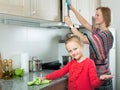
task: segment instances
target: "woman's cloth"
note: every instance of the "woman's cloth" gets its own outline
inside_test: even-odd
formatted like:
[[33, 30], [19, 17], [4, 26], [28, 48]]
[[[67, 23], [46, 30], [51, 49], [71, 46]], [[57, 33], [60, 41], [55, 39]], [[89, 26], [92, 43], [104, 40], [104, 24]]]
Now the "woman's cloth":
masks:
[[[100, 31], [98, 28], [94, 28], [92, 33], [91, 35], [87, 35], [90, 45], [89, 43], [90, 54], [90, 58], [93, 60], [94, 60], [96, 67], [98, 76], [102, 75], [103, 74], [109, 74], [111, 73], [109, 67], [109, 62], [108, 58], [109, 52], [112, 47], [113, 43], [113, 37], [112, 33], [108, 30], [104, 31]], [[108, 80], [106, 81], [105, 81], [103, 85], [101, 87], [94, 89], [97, 90], [113, 90], [112, 84], [112, 80]], [[111, 82], [108, 84], [106, 84], [106, 82]]]
[[50, 80], [53, 80], [61, 77], [68, 73], [69, 73], [68, 86], [68, 90], [94, 90], [95, 87], [100, 87], [98, 86], [102, 85], [103, 81], [102, 81], [97, 77], [96, 68], [94, 63], [93, 60], [92, 60], [88, 58], [85, 59], [85, 60], [79, 63], [75, 60], [71, 60], [67, 65], [60, 69], [55, 71], [52, 73], [46, 75], [46, 78]]
[[101, 87], [97, 88], [94, 89], [97, 90], [113, 90], [112, 82], [112, 78], [111, 80], [108, 80], [104, 81], [103, 85]]
[[104, 31], [100, 31], [98, 28], [94, 28], [92, 34], [88, 36], [87, 35], [90, 44], [89, 45], [90, 53], [90, 57], [93, 61], [94, 59], [95, 65], [96, 63], [97, 73], [99, 75], [104, 74], [108, 74], [110, 73], [109, 64], [108, 58], [109, 52], [112, 47], [113, 43], [113, 37], [112, 33], [108, 30]]

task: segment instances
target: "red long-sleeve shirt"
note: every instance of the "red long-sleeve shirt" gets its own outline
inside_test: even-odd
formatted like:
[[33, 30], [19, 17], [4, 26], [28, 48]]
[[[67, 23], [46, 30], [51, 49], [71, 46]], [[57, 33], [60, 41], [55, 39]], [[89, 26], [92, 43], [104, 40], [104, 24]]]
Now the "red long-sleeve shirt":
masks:
[[68, 90], [94, 90], [94, 88], [100, 86], [103, 82], [97, 77], [96, 68], [94, 63], [93, 60], [92, 60], [88, 58], [85, 59], [85, 60], [79, 63], [75, 60], [71, 60], [71, 62], [70, 62], [65, 66], [62, 68], [51, 73], [46, 75], [46, 78], [50, 80], [53, 80], [61, 77], [68, 73], [69, 73], [68, 86]]

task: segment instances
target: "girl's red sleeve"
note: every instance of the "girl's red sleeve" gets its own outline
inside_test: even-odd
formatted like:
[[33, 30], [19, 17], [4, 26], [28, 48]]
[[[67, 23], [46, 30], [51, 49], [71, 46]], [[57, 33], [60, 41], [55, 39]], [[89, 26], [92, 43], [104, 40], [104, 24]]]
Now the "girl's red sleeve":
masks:
[[70, 61], [67, 65], [62, 68], [51, 73], [46, 75], [46, 78], [50, 80], [53, 80], [59, 78], [63, 76], [69, 72], [69, 69]]
[[89, 65], [89, 73], [90, 81], [92, 85], [93, 89], [94, 88], [98, 87], [103, 84], [103, 81], [101, 80], [100, 79], [97, 75], [96, 68], [94, 63], [91, 59], [90, 61], [91, 61]]

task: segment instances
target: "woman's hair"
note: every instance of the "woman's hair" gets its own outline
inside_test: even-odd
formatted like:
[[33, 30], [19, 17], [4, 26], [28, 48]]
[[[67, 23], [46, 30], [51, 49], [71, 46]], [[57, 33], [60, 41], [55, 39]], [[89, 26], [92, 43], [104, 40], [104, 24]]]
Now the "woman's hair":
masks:
[[66, 44], [70, 41], [74, 41], [78, 43], [79, 44], [81, 45], [79, 46], [83, 46], [83, 43], [81, 39], [79, 39], [81, 38], [76, 35], [72, 34], [71, 34], [67, 36], [66, 35], [65, 44]]
[[105, 21], [106, 27], [110, 26], [111, 20], [111, 12], [110, 8], [106, 7], [99, 7], [95, 10], [99, 10], [100, 9], [102, 13], [103, 17]]

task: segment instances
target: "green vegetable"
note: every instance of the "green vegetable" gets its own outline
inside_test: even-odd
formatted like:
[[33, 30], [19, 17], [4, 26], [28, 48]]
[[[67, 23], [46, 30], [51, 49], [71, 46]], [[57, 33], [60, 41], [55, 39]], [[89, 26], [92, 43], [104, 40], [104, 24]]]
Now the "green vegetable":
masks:
[[24, 69], [18, 68], [16, 68], [14, 72], [14, 76], [17, 77], [23, 77], [24, 75]]

